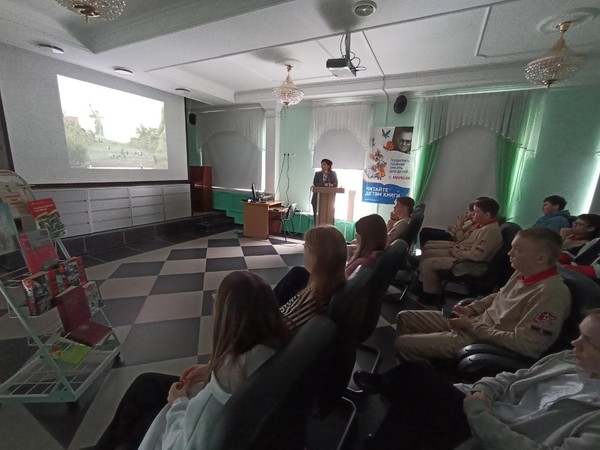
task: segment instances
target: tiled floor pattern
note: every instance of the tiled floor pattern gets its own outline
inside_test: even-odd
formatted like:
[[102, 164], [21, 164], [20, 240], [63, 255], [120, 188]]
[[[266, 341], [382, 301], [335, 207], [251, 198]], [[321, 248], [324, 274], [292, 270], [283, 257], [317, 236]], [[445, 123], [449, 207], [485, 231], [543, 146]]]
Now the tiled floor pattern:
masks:
[[[192, 363], [206, 361], [210, 350], [212, 326], [212, 293], [231, 270], [248, 270], [260, 275], [273, 285], [293, 266], [303, 264], [303, 246], [301, 241], [273, 238], [261, 241], [243, 238], [236, 230], [198, 239], [188, 234], [171, 240], [144, 244], [143, 248], [125, 248], [86, 257], [87, 276], [98, 283], [106, 305], [104, 311], [122, 342], [120, 362], [90, 388], [76, 404], [0, 405], [0, 426], [2, 430], [2, 449], [76, 449], [92, 447], [109, 421], [122, 394], [135, 376], [146, 371], [158, 371], [178, 374]], [[23, 332], [15, 319], [9, 318], [5, 310], [0, 310], [0, 349], [4, 368], [0, 368], [0, 375], [5, 379], [6, 373], [27, 359], [32, 350], [23, 350]], [[402, 305], [385, 302], [378, 329], [369, 341], [384, 352], [382, 369], [395, 363], [392, 347], [394, 332], [391, 325], [398, 310], [413, 305], [409, 302]], [[375, 416], [373, 411], [382, 407], [373, 403], [373, 399], [366, 398], [359, 401], [358, 427], [346, 448], [361, 448], [359, 442], [366, 433], [373, 431]], [[311, 448], [333, 448], [329, 440], [317, 439]]]

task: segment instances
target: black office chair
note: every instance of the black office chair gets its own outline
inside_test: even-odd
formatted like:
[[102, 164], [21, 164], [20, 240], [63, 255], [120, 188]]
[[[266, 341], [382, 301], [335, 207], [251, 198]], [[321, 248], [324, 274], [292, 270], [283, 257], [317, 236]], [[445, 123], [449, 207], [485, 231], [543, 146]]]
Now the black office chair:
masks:
[[[497, 290], [506, 283], [514, 271], [509, 260], [508, 253], [511, 248], [512, 241], [521, 228], [518, 224], [510, 222], [505, 222], [499, 227], [502, 234], [502, 245], [494, 257], [489, 262], [483, 261], [459, 260], [455, 262], [451, 269], [443, 273], [442, 277], [442, 291], [448, 290], [447, 286], [450, 282], [462, 285], [468, 292], [467, 296], [471, 296], [486, 295]], [[480, 272], [476, 275], [455, 275], [462, 272], [465, 268], [471, 271]]]
[[413, 210], [413, 215], [415, 211], [416, 212], [419, 211], [423, 213], [424, 213], [426, 208], [426, 204], [422, 202], [416, 205]]
[[[329, 314], [342, 330], [346, 331], [345, 341], [352, 341], [355, 348], [374, 354], [375, 360], [370, 371], [375, 372], [381, 360], [381, 355], [378, 350], [364, 343], [373, 333], [379, 321], [384, 297], [398, 268], [405, 265], [408, 244], [400, 238], [381, 254], [374, 268], [364, 267], [360, 268], [357, 275], [347, 282], [343, 289], [332, 298], [329, 305]], [[349, 357], [353, 369], [355, 363], [356, 352]], [[350, 389], [352, 393], [360, 393], [361, 391]]]
[[[537, 360], [519, 354], [510, 350], [490, 344], [476, 343], [465, 347], [459, 353], [456, 360], [458, 365], [457, 370], [459, 379], [466, 381], [474, 381], [484, 376], [493, 376], [502, 371], [513, 371], [530, 366]], [[600, 307], [600, 287], [591, 279], [580, 273], [567, 269], [559, 268], [559, 272], [563, 278], [565, 283], [570, 290], [572, 301], [570, 314], [564, 323], [560, 334], [556, 342], [542, 356], [571, 348], [571, 341], [577, 338], [579, 334], [579, 325], [585, 316], [587, 310]], [[463, 300], [463, 304], [467, 304], [473, 299]]]
[[316, 400], [329, 386], [337, 336], [337, 327], [327, 316], [316, 316], [304, 325], [289, 344], [255, 371], [230, 398], [221, 411], [211, 434], [208, 450], [301, 450], [305, 448], [307, 414], [314, 408]]
[[424, 209], [414, 210], [406, 233], [406, 241], [408, 245], [406, 258], [404, 261], [404, 265], [399, 267], [392, 279], [391, 284], [402, 290], [398, 301], [403, 300], [410, 286], [413, 277], [418, 266], [418, 260], [412, 256], [416, 242], [424, 220]]
[[282, 233], [284, 237], [284, 241], [287, 242], [287, 236], [288, 234], [286, 224], [292, 220], [295, 215], [297, 207], [297, 203], [292, 203], [288, 208], [286, 212], [285, 212], [279, 217], [274, 219], [281, 221]]

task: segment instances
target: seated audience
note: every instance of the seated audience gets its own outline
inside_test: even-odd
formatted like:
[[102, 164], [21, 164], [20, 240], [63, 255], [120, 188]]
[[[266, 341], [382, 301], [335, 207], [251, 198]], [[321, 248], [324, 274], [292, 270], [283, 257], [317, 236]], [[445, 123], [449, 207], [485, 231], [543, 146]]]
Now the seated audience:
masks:
[[[286, 317], [286, 321], [291, 330], [295, 331], [313, 317], [318, 314], [326, 313], [331, 296], [345, 284], [345, 268], [347, 252], [345, 239], [339, 230], [331, 226], [320, 226], [311, 229], [305, 233], [304, 267], [292, 268], [298, 273], [304, 272], [307, 277], [304, 287], [298, 293], [293, 293], [290, 285], [297, 287], [300, 283], [296, 280], [292, 283], [283, 282], [275, 288], [275, 292], [279, 299], [281, 310]], [[292, 276], [299, 278], [297, 274]]]
[[387, 246], [391, 245], [395, 240], [400, 239], [408, 240], [406, 234], [408, 230], [408, 225], [410, 221], [410, 217], [413, 211], [415, 203], [411, 197], [399, 197], [395, 199], [394, 208], [390, 214], [390, 218], [387, 223]]
[[211, 359], [209, 363], [191, 366], [180, 377], [157, 373], [144, 373], [136, 378], [125, 394], [119, 405], [114, 418], [96, 446], [96, 450], [115, 449], [142, 449], [205, 448], [212, 429], [222, 407], [245, 379], [287, 342], [290, 333], [278, 308], [271, 287], [262, 278], [253, 273], [239, 271], [228, 274], [220, 285], [215, 298]]
[[473, 210], [475, 203], [475, 202], [469, 204], [469, 210], [458, 218], [458, 223], [453, 227], [449, 227], [449, 231], [448, 233], [452, 238], [447, 240], [439, 239], [427, 239], [421, 249], [443, 248], [447, 248], [460, 243], [467, 239], [475, 229], [475, 225], [472, 221]]
[[[447, 231], [441, 229], [425, 227], [421, 229], [419, 236], [420, 248], [424, 249], [427, 243], [434, 246], [438, 241], [445, 242], [460, 242], [468, 237], [473, 230], [472, 215], [475, 203], [471, 202], [468, 206], [468, 210], [457, 217], [457, 223], [448, 227]], [[484, 198], [485, 197], [480, 197], [477, 199]]]
[[600, 238], [596, 238], [583, 246], [579, 251], [576, 256], [569, 261], [569, 258], [563, 253], [561, 256], [561, 261], [562, 267], [580, 272], [596, 281], [600, 280]]
[[[502, 245], [502, 236], [495, 217], [500, 207], [495, 200], [488, 198], [482, 198], [475, 202], [473, 217], [474, 231], [463, 241], [444, 248], [425, 248], [421, 256], [419, 279], [422, 283], [423, 294], [420, 299], [427, 303], [438, 304], [441, 300], [441, 283], [438, 271], [450, 270], [457, 260], [490, 261]], [[478, 266], [463, 265], [464, 274], [478, 275], [482, 269]]]
[[552, 195], [543, 199], [542, 210], [544, 215], [537, 220], [532, 227], [545, 227], [553, 230], [558, 233], [562, 228], [571, 227], [570, 215], [569, 211], [564, 209], [566, 206], [567, 202], [563, 197], [556, 195]]
[[560, 233], [563, 239], [563, 253], [567, 253], [571, 258], [577, 255], [578, 252], [586, 243], [600, 235], [600, 216], [596, 214], [582, 214], [576, 218], [571, 227], [561, 229]]
[[372, 267], [376, 264], [377, 259], [386, 247], [387, 241], [387, 233], [386, 224], [382, 217], [376, 214], [372, 214], [359, 219], [355, 224], [357, 247], [346, 265], [345, 272], [346, 277], [351, 277], [355, 270], [361, 265]]
[[375, 435], [369, 439], [365, 448], [381, 450], [398, 449], [433, 449], [438, 450], [495, 449], [500, 450], [533, 449], [600, 449], [600, 329], [600, 309], [590, 310], [580, 325], [580, 337], [572, 342], [574, 349], [547, 356], [531, 367], [512, 373], [504, 372], [494, 377], [486, 377], [472, 385], [451, 385], [431, 368], [421, 364], [408, 363], [400, 365], [381, 376], [362, 372], [355, 373], [355, 380], [361, 387], [381, 392], [392, 404]]
[[399, 358], [406, 361], [453, 358], [461, 348], [477, 341], [498, 345], [528, 357], [538, 358], [555, 342], [570, 311], [571, 295], [555, 267], [560, 252], [561, 240], [559, 234], [544, 228], [531, 228], [519, 232], [513, 241], [509, 256], [515, 272], [504, 287], [498, 292], [464, 306], [456, 305], [453, 310], [455, 317], [446, 320], [439, 311], [402, 311], [397, 316], [397, 335], [395, 346]]

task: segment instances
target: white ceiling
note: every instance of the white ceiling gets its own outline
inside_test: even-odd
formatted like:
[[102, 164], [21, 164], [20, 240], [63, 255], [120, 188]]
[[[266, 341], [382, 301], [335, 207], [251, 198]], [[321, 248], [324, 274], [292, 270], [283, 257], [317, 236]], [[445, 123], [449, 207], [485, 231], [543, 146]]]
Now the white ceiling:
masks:
[[[540, 24], [553, 15], [552, 25], [562, 18], [577, 17], [583, 11], [595, 18], [574, 26], [565, 34], [568, 47], [587, 56], [587, 66], [564, 85], [600, 84], [600, 1], [590, 0], [377, 0], [378, 10], [369, 18], [359, 18], [352, 13], [352, 0], [127, 0], [126, 10], [117, 20], [85, 22], [84, 18], [51, 0], [0, 0], [0, 42], [113, 75], [113, 67], [122, 66], [133, 70], [132, 81], [170, 92], [179, 87], [191, 90], [186, 96], [211, 105], [245, 104], [272, 101], [271, 90], [285, 78], [285, 68], [277, 63], [287, 59], [298, 59], [302, 64], [292, 70], [292, 78], [304, 91], [307, 99], [335, 97], [396, 95], [400, 92], [421, 92], [457, 89], [505, 87], [520, 88], [528, 85], [523, 76], [524, 64], [548, 51], [558, 37], [558, 32], [540, 32]], [[351, 33], [351, 49], [365, 68], [352, 79], [335, 79], [325, 67], [325, 59], [340, 57], [340, 42], [344, 32]], [[63, 47], [65, 55], [47, 54], [36, 45], [41, 42]]]

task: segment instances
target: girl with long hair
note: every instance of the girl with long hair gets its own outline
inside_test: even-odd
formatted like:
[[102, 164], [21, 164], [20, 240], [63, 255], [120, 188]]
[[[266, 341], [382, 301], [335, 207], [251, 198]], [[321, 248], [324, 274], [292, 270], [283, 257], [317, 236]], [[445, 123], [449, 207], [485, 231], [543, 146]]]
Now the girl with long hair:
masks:
[[345, 270], [346, 277], [351, 277], [355, 270], [360, 266], [374, 266], [379, 256], [386, 247], [387, 243], [387, 231], [386, 224], [383, 218], [375, 213], [361, 218], [355, 224], [357, 247], [347, 264]]
[[260, 276], [249, 272], [236, 271], [226, 276], [216, 293], [214, 305], [212, 347], [210, 363], [191, 366], [180, 377], [156, 373], [141, 374], [132, 384], [121, 401], [113, 420], [97, 445], [96, 449], [132, 448], [157, 449], [205, 448], [210, 432], [223, 406], [246, 378], [288, 341], [291, 333], [285, 325], [271, 288]]
[[316, 315], [326, 312], [331, 296], [341, 288], [345, 282], [345, 266], [347, 254], [345, 239], [339, 230], [331, 226], [314, 227], [305, 233], [305, 239], [304, 266], [309, 275], [305, 288], [301, 290], [284, 304], [281, 309], [287, 320], [288, 326], [294, 331]]

